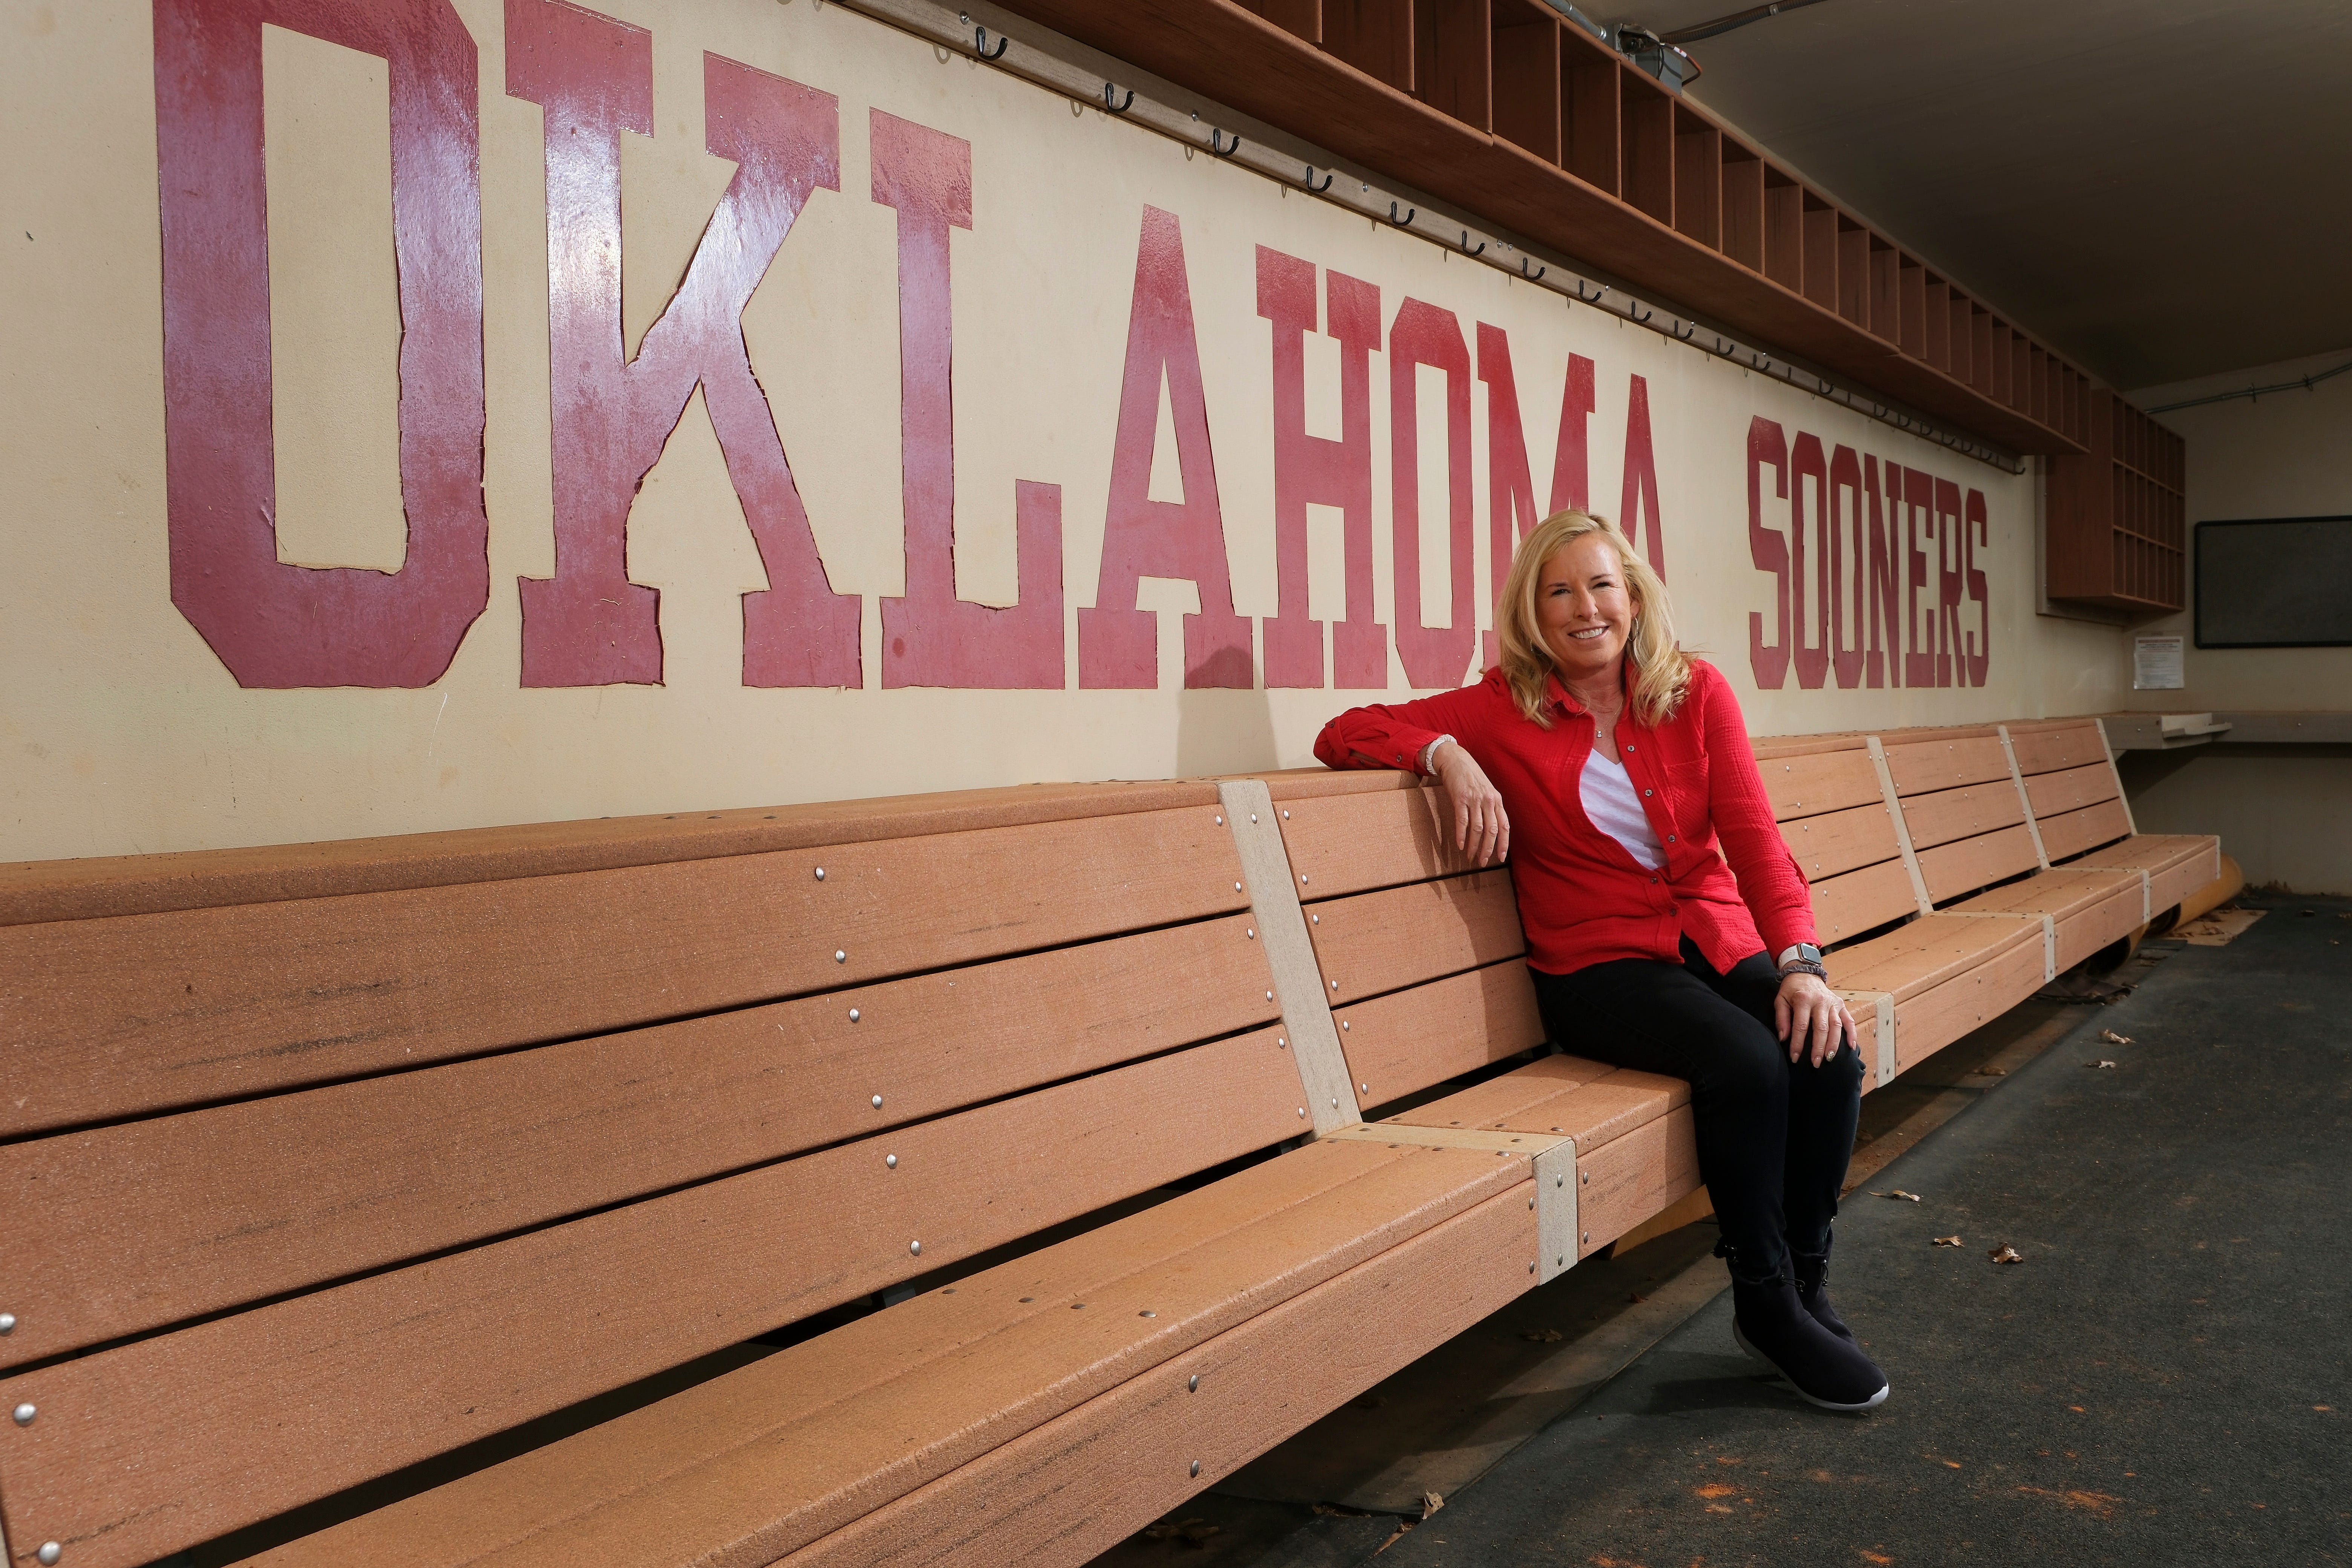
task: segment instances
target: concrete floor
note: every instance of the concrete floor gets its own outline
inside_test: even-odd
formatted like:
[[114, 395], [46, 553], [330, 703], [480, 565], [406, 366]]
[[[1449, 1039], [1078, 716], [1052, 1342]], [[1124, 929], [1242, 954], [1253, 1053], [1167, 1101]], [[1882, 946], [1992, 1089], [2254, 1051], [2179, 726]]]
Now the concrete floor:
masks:
[[[2351, 1304], [2336, 1228], [2352, 1189], [2352, 900], [2286, 900], [2229, 946], [2174, 948], [2119, 1005], [2045, 1010], [2040, 1052], [1977, 1053], [1960, 1089], [1914, 1085], [1905, 1122], [1881, 1132], [1902, 1152], [1864, 1187], [1920, 1192], [1920, 1205], [1853, 1194], [1840, 1221], [1835, 1294], [1894, 1384], [1887, 1405], [1864, 1417], [1832, 1417], [1802, 1405], [1731, 1345], [1728, 1296], [1717, 1296], [1550, 1425], [1528, 1436], [1424, 1522], [1291, 1499], [1202, 1497], [1164, 1522], [1181, 1528], [1130, 1541], [1100, 1560], [1103, 1568], [1172, 1563], [1271, 1567], [1587, 1563], [1610, 1568], [1728, 1564], [2062, 1563], [2331, 1563], [2352, 1561]], [[2025, 1261], [1996, 1266], [1988, 1253], [2004, 1245]]]

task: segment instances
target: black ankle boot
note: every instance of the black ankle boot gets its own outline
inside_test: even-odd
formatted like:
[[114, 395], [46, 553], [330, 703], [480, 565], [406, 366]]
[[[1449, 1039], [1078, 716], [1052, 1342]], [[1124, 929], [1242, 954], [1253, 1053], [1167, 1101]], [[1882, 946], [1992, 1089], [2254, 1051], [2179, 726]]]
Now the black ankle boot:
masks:
[[1829, 1253], [1807, 1254], [1791, 1250], [1790, 1254], [1795, 1287], [1800, 1302], [1813, 1319], [1831, 1332], [1850, 1342], [1853, 1341], [1853, 1335], [1826, 1295], [1824, 1284]]
[[1850, 1341], [1829, 1331], [1806, 1310], [1791, 1280], [1782, 1278], [1756, 1284], [1734, 1279], [1735, 1338], [1742, 1349], [1779, 1372], [1806, 1401], [1827, 1409], [1847, 1412], [1874, 1408], [1886, 1398], [1889, 1385], [1880, 1370]]

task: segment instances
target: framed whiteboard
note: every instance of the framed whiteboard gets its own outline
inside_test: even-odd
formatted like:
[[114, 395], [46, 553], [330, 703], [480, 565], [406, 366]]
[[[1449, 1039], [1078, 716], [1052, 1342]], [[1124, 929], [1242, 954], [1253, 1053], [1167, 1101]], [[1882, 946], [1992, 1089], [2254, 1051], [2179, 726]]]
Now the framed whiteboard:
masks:
[[2194, 528], [2195, 640], [2200, 648], [2352, 646], [2352, 515], [2199, 521]]

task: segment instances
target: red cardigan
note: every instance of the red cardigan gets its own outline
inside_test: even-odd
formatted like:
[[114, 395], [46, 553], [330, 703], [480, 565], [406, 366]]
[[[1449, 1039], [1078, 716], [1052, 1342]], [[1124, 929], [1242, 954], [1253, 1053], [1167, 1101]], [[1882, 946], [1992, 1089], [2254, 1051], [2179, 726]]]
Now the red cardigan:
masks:
[[1474, 686], [1410, 702], [1354, 708], [1331, 721], [1318, 738], [1315, 754], [1329, 767], [1415, 767], [1421, 750], [1440, 733], [1450, 733], [1478, 762], [1503, 798], [1511, 828], [1510, 867], [1532, 965], [1559, 974], [1607, 961], [1636, 957], [1679, 963], [1679, 938], [1687, 934], [1718, 972], [1761, 949], [1772, 953], [1816, 938], [1807, 883], [1779, 833], [1733, 690], [1714, 667], [1695, 659], [1688, 690], [1674, 717], [1655, 731], [1640, 724], [1629, 705], [1615, 730], [1622, 759], [1667, 858], [1661, 872], [1646, 870], [1615, 840], [1593, 826], [1580, 805], [1580, 773], [1595, 739], [1592, 717], [1554, 678], [1549, 682], [1551, 727], [1544, 730], [1522, 717], [1497, 668]]

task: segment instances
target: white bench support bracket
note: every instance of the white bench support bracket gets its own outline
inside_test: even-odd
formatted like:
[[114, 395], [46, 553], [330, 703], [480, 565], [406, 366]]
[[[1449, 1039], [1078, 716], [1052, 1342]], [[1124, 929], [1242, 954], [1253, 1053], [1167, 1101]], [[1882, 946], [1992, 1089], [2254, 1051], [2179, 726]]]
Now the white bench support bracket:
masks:
[[2016, 788], [2024, 815], [2024, 823], [2028, 828], [2041, 869], [2049, 870], [2051, 866], [2040, 832], [2029, 793], [2020, 769], [2007, 726], [2000, 725], [1997, 729], [2012, 781]]
[[1838, 994], [1849, 1002], [1864, 1001], [1874, 1004], [1876, 1042], [1874, 1087], [1883, 1087], [1896, 1077], [1895, 1001], [1892, 994], [1839, 990]]
[[1935, 912], [1881, 742], [1875, 735], [1866, 737], [1867, 748], [1896, 837], [1902, 859], [1909, 878], [1919, 915], [1926, 916]]
[[1272, 973], [1286, 1034], [1299, 1073], [1312, 1131], [1318, 1137], [1361, 1121], [1355, 1089], [1325, 994], [1323, 983], [1266, 784], [1259, 779], [1220, 781], [1219, 798], [1239, 855], [1257, 928]]

